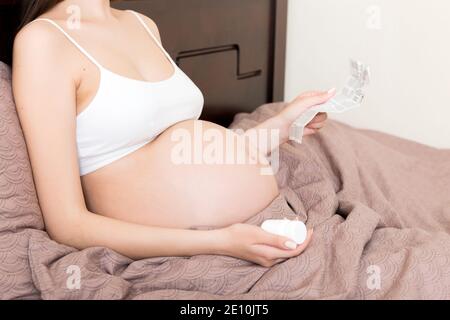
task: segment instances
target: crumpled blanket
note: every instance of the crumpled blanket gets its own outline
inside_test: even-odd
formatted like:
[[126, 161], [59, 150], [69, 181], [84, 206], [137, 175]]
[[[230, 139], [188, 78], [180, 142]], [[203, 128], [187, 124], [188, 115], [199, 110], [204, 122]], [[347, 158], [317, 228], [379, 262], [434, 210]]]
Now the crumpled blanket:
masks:
[[[331, 120], [328, 125], [317, 135], [305, 138], [302, 145], [290, 142], [280, 147], [280, 168], [276, 176], [282, 192], [267, 208], [246, 222], [256, 225], [269, 218], [298, 218], [314, 229], [313, 240], [305, 252], [278, 265], [267, 268], [227, 256], [202, 255], [191, 257], [162, 257], [133, 261], [106, 248], [92, 248], [80, 251], [56, 243], [42, 230], [28, 228], [14, 233], [1, 235], [2, 251], [9, 245], [11, 256], [0, 263], [17, 263], [17, 276], [27, 277], [28, 284], [16, 292], [22, 292], [18, 298], [69, 299], [450, 299], [450, 150], [439, 150], [377, 132], [355, 129]], [[230, 128], [249, 128], [280, 110], [284, 103], [263, 105], [253, 114], [238, 114]], [[2, 297], [8, 297], [8, 292], [1, 292]]]

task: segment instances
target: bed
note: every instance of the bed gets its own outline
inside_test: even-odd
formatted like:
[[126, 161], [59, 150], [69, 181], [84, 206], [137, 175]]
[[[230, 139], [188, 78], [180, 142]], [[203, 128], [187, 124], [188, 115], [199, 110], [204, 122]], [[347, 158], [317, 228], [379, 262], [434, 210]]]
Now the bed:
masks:
[[[11, 74], [8, 66], [0, 63], [0, 299], [408, 299], [450, 299], [450, 291], [450, 151], [435, 149], [373, 131], [357, 130], [333, 121], [320, 134], [306, 138], [303, 144], [287, 143], [280, 148], [280, 168], [277, 173], [281, 194], [266, 208], [245, 223], [258, 225], [267, 218], [298, 218], [315, 229], [313, 242], [303, 254], [268, 269], [233, 257], [209, 255], [189, 257], [159, 257], [134, 261], [107, 248], [100, 247], [78, 250], [54, 242], [47, 235], [36, 195], [28, 155], [11, 93]], [[253, 0], [147, 0], [116, 2], [115, 6], [139, 11], [152, 17], [159, 25], [165, 47], [204, 92], [207, 101], [203, 118], [236, 128], [247, 129], [275, 114], [286, 105], [282, 101], [287, 1]], [[0, 16], [5, 18], [5, 12], [14, 6], [15, 1], [3, 1]], [[13, 19], [2, 19], [2, 26], [15, 25]], [[8, 41], [8, 33], [1, 27], [1, 39]], [[8, 61], [7, 52], [3, 51], [3, 60]]]

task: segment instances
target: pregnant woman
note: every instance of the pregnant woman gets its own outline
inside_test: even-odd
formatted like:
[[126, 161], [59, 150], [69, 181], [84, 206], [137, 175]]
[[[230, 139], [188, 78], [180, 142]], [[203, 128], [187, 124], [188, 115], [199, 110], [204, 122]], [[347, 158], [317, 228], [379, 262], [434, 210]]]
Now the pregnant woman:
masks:
[[[307, 246], [311, 238], [311, 230], [304, 244], [297, 246], [287, 238], [267, 233], [259, 227], [242, 223], [270, 204], [279, 192], [274, 175], [261, 175], [261, 168], [267, 165], [267, 160], [232, 164], [209, 164], [205, 163], [179, 164], [172, 158], [177, 142], [172, 138], [179, 132], [191, 132], [194, 141], [196, 127], [201, 125], [204, 133], [208, 129], [242, 140], [265, 130], [279, 130], [279, 139], [276, 145], [258, 150], [259, 154], [268, 157], [272, 149], [288, 140], [288, 129], [294, 120], [310, 107], [324, 103], [332, 97], [335, 92], [311, 92], [300, 95], [276, 116], [243, 133], [237, 133], [212, 123], [198, 120], [203, 106], [203, 94], [172, 60], [161, 44], [158, 29], [151, 19], [133, 11], [111, 9], [109, 0], [31, 0], [20, 31], [15, 38], [13, 61], [13, 88], [19, 115], [27, 143], [39, 199], [47, 231], [55, 241], [81, 249], [96, 246], [108, 247], [134, 259], [162, 256], [191, 256], [201, 254], [227, 255], [251, 261], [267, 267], [300, 254]], [[305, 134], [312, 134], [324, 126], [327, 116], [321, 113], [309, 124]], [[241, 152], [248, 161], [251, 156], [250, 147], [242, 150], [225, 150], [225, 152]], [[193, 230], [198, 225], [213, 226], [212, 230]], [[206, 147], [208, 139], [199, 139]]]

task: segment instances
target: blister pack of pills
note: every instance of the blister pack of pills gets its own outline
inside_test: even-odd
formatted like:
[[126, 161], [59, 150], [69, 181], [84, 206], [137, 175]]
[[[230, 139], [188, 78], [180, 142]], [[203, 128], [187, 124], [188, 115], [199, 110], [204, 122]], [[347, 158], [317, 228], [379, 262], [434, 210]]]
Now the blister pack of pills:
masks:
[[327, 103], [313, 107], [299, 117], [292, 125], [290, 129], [290, 140], [296, 141], [298, 143], [302, 143], [302, 140], [305, 127], [311, 122], [317, 114], [322, 112], [331, 113], [341, 113], [360, 107], [365, 96], [364, 89], [370, 82], [370, 68], [366, 65], [358, 61], [351, 60], [350, 63], [351, 74], [344, 88], [340, 91], [331, 99]]

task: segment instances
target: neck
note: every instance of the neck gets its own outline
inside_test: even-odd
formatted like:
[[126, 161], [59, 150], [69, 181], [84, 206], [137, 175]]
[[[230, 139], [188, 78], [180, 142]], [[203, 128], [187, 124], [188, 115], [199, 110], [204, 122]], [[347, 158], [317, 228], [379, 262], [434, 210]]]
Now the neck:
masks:
[[68, 12], [69, 8], [72, 7], [80, 13], [82, 20], [105, 20], [114, 17], [111, 8], [110, 4], [110, 0], [63, 0], [59, 5], [63, 7], [64, 11]]

